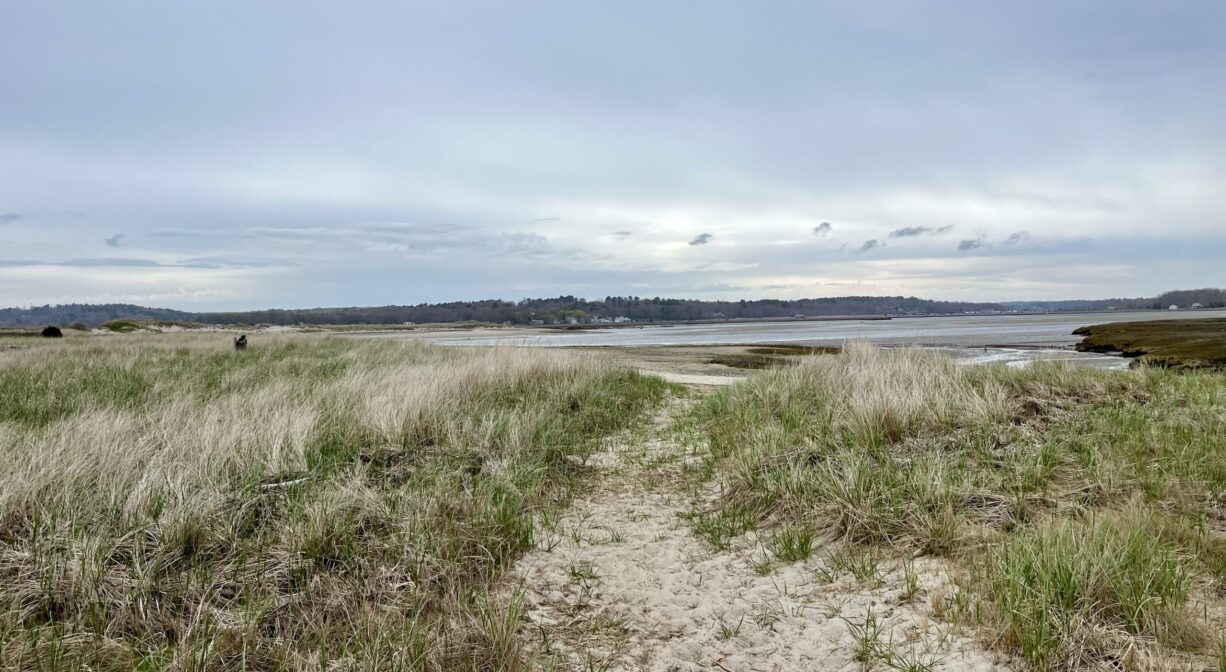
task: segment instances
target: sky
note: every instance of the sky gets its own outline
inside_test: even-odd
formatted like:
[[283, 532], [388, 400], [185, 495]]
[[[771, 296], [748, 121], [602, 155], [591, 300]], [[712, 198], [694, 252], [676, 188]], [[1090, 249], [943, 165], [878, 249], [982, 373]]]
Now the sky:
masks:
[[1165, 290], [1226, 284], [1226, 2], [1039, 1], [1031, 2], [671, 2], [628, 0], [569, 2], [244, 1], [0, 0], [0, 306], [119, 302], [193, 310], [398, 304], [488, 298], [630, 295], [722, 299], [902, 294], [949, 300], [1009, 300], [1151, 296]]

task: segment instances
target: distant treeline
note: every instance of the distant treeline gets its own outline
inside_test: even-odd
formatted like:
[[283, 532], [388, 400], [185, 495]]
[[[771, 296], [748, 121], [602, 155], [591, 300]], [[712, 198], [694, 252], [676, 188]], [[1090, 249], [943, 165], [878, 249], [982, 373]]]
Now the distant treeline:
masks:
[[527, 299], [516, 302], [494, 300], [361, 308], [278, 310], [200, 315], [200, 319], [211, 322], [238, 322], [280, 324], [374, 324], [463, 322], [468, 321], [521, 324], [578, 321], [627, 319], [640, 322], [789, 317], [797, 316], [876, 315], [895, 315], [911, 313], [937, 313], [944, 314], [1001, 308], [997, 304], [944, 302], [902, 297], [847, 297], [797, 300], [705, 301], [681, 299], [633, 297], [612, 297], [591, 301], [570, 296], [546, 299]]
[[1226, 290], [1213, 288], [1171, 291], [1152, 298], [1121, 298], [1097, 300], [1079, 300], [1019, 302], [1006, 302], [1004, 305], [1013, 310], [1070, 311], [1099, 310], [1129, 310], [1166, 309], [1173, 305], [1186, 310], [1196, 304], [1203, 308], [1226, 308]]
[[76, 304], [0, 309], [0, 327], [28, 327], [50, 325], [93, 327], [114, 320], [128, 320], [210, 324], [331, 325], [472, 322], [524, 324], [611, 321], [619, 318], [640, 322], [801, 317], [935, 315], [990, 311], [1053, 310], [1162, 309], [1174, 304], [1185, 308], [1196, 302], [1207, 308], [1226, 306], [1226, 291], [1216, 289], [1172, 291], [1155, 298], [1088, 301], [987, 303], [936, 301], [902, 296], [888, 297], [859, 296], [790, 300], [705, 301], [654, 297], [607, 297], [602, 300], [587, 300], [572, 296], [514, 301], [491, 300], [398, 306], [325, 308], [213, 313], [196, 313], [123, 304]]

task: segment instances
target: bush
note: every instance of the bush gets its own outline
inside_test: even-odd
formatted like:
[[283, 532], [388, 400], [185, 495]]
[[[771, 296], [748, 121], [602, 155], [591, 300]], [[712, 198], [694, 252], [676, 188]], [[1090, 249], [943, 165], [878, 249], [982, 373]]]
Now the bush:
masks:
[[63, 336], [62, 330], [55, 326], [46, 326], [41, 332], [41, 336], [48, 338], [62, 338]]
[[118, 333], [131, 333], [139, 330], [141, 326], [137, 323], [129, 320], [113, 320], [103, 324], [101, 328]]

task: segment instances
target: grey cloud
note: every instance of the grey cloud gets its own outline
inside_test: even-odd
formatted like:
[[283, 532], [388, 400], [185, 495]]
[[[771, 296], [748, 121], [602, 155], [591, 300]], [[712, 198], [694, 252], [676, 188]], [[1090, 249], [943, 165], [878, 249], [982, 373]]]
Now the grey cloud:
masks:
[[297, 266], [297, 264], [286, 260], [273, 261], [225, 255], [211, 255], [213, 256], [195, 257], [182, 260], [177, 266], [190, 268], [213, 269], [250, 268], [266, 268], [289, 267]]
[[614, 231], [613, 235], [620, 240], [624, 240], [632, 235], [632, 232], [627, 230], [622, 230], [618, 231]]
[[964, 252], [974, 250], [980, 248], [984, 245], [984, 239], [982, 236], [975, 239], [963, 239], [958, 245], [957, 249]]
[[1029, 231], [1021, 230], [1023, 231], [1018, 231], [1010, 235], [1002, 244], [1004, 247], [1011, 247], [1023, 242], [1030, 237]]
[[551, 222], [557, 222], [562, 220], [557, 217], [543, 217], [531, 220], [530, 224], [544, 223]]
[[[1111, 295], [1152, 283], [1221, 282], [1226, 276], [1209, 264], [1171, 276], [1159, 270], [1192, 254], [1226, 254], [1226, 242], [1216, 236], [1226, 196], [1213, 180], [1226, 168], [1226, 128], [1214, 112], [1226, 104], [1226, 89], [1214, 85], [1226, 64], [1226, 3], [1194, 0], [1171, 12], [1161, 3], [988, 3], [954, 0], [938, 15], [915, 3], [780, 3], [769, 12], [748, 11], [742, 3], [711, 3], [698, 23], [685, 3], [479, 3], [480, 23], [464, 3], [438, 3], [425, 13], [411, 3], [373, 0], [359, 12], [335, 3], [306, 3], [291, 26], [269, 5], [217, 0], [204, 12], [184, 3], [82, 3], [69, 13], [56, 3], [14, 3], [0, 34], [17, 59], [0, 59], [5, 94], [23, 104], [0, 107], [0, 255], [21, 261], [124, 253], [193, 263], [221, 255], [254, 262], [297, 264], [275, 283], [225, 288], [226, 273], [193, 272], [167, 293], [201, 283], [225, 302], [283, 306], [467, 298], [533, 293], [605, 295], [638, 281], [665, 282], [638, 269], [664, 263], [687, 268], [667, 276], [677, 295], [708, 282], [694, 262], [761, 263], [757, 271], [722, 273], [730, 294], [786, 278], [879, 278], [884, 288], [950, 298], [1001, 298], [999, 291]], [[56, 273], [55, 289], [17, 271], [0, 278], [0, 298], [95, 296], [100, 282], [117, 294], [149, 291], [139, 273]], [[976, 282], [945, 283], [963, 265], [990, 279], [1003, 261], [1030, 264], [1001, 290]], [[685, 250], [686, 233], [655, 234], [657, 221], [721, 232], [703, 252]], [[1076, 267], [1104, 269], [1069, 282], [1052, 280], [1050, 268], [1068, 265], [1057, 254], [1079, 254]], [[572, 262], [583, 245], [618, 257], [599, 273]], [[890, 237], [889, 232], [956, 222], [959, 234]], [[119, 225], [127, 236], [119, 249], [96, 248]], [[334, 48], [321, 56], [315, 26], [327, 26]], [[1137, 244], [1148, 236], [1170, 241], [1160, 255]], [[247, 101], [214, 114], [199, 92], [216, 101]], [[203, 62], [194, 56], [221, 42], [227, 46]], [[543, 221], [547, 212], [565, 213], [565, 225]], [[879, 243], [854, 258], [867, 234]], [[89, 115], [65, 103], [90, 99]], [[611, 231], [633, 228], [621, 243]], [[643, 63], [662, 64], [641, 78]], [[1008, 242], [1023, 227], [1033, 236]], [[648, 10], [653, 21], [629, 21]]]
[[38, 260], [0, 260], [1, 267], [59, 266], [84, 268], [103, 267], [154, 267], [167, 266], [153, 260], [129, 258], [81, 258], [60, 261]]
[[882, 242], [877, 239], [871, 239], [864, 242], [858, 250], [857, 253], [863, 253], [885, 246]]
[[896, 238], [915, 237], [925, 235], [937, 235], [946, 233], [953, 229], [952, 225], [946, 225], [941, 227], [936, 228], [924, 226], [918, 226], [904, 227], [893, 230], [888, 235], [889, 238]]
[[252, 268], [286, 266], [286, 263], [272, 263], [255, 260], [246, 260], [222, 256], [183, 259], [185, 260], [173, 263], [165, 263], [150, 259], [134, 258], [78, 258], [63, 260], [0, 260], [0, 267], [16, 268], [21, 267], [41, 267], [48, 266], [82, 268], [184, 268], [218, 269], [223, 268]]
[[699, 246], [708, 244], [713, 238], [713, 234], [707, 233], [702, 233], [697, 236], [688, 243], [691, 246]]
[[121, 242], [124, 237], [124, 234], [115, 234], [105, 239], [106, 244], [111, 247], [120, 247]]

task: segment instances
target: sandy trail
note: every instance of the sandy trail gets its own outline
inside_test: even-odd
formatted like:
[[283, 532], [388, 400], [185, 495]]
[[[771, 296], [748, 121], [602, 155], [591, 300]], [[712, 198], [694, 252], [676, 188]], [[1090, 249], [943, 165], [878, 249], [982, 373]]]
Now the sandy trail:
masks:
[[[589, 492], [542, 532], [539, 548], [521, 559], [510, 573], [506, 592], [522, 591], [527, 616], [519, 636], [534, 666], [543, 669], [760, 672], [790, 670], [894, 669], [970, 671], [1008, 669], [1007, 660], [933, 617], [931, 605], [950, 593], [950, 582], [940, 561], [922, 558], [911, 563], [919, 590], [905, 600], [905, 568], [900, 560], [865, 560], [878, 565], [865, 581], [846, 572], [846, 559], [856, 557], [836, 544], [817, 543], [811, 559], [790, 564], [775, 561], [753, 532], [736, 540], [730, 549], [719, 551], [693, 533], [685, 515], [710, 503], [715, 491], [687, 492], [682, 465], [701, 458], [671, 438], [665, 427], [686, 402], [677, 400], [657, 417], [651, 427], [628, 436], [591, 460], [599, 471]], [[878, 632], [872, 656], [858, 655], [856, 632]]]
[[744, 375], [720, 375], [685, 373], [647, 369], [639, 370], [645, 374], [658, 376], [670, 382], [688, 386], [721, 386], [730, 385], [745, 379]]

